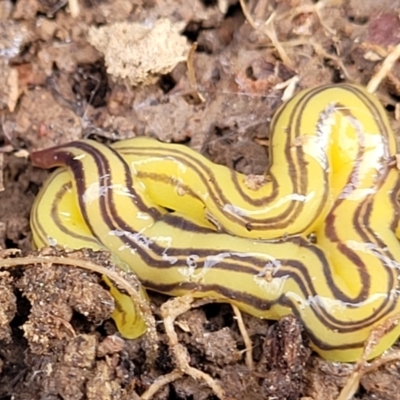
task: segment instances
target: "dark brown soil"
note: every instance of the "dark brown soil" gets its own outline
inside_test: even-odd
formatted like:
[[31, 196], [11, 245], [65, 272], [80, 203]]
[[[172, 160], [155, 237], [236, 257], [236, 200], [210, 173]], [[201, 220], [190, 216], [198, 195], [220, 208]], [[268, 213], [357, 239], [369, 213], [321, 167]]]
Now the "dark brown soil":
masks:
[[[86, 137], [108, 142], [140, 135], [154, 136], [164, 141], [184, 142], [217, 162], [248, 174], [261, 174], [267, 167], [268, 122], [282, 100], [281, 85], [297, 75], [300, 88], [347, 80], [365, 85], [380, 67], [383, 59], [400, 40], [400, 0], [319, 0], [249, 0], [246, 7], [256, 24], [253, 28], [245, 18], [238, 0], [0, 0], [0, 148], [1, 174], [4, 190], [0, 192], [0, 245], [2, 258], [9, 256], [7, 249], [20, 249], [26, 255], [31, 250], [29, 216], [32, 202], [48, 172], [33, 168], [28, 160], [30, 151]], [[162, 323], [157, 325], [159, 348], [155, 358], [151, 356], [146, 339], [124, 340], [119, 338], [110, 316], [114, 302], [97, 274], [63, 266], [37, 266], [11, 268], [0, 272], [0, 400], [4, 399], [138, 399], [156, 378], [172, 372], [175, 364]], [[210, 304], [182, 314], [176, 325], [179, 340], [190, 353], [190, 365], [212, 376], [232, 399], [337, 399], [351, 372], [352, 366], [323, 361], [310, 351], [295, 318], [286, 318], [278, 322], [263, 321], [244, 315], [245, 326], [253, 342], [254, 369], [250, 371], [245, 365], [244, 343], [229, 305]], [[187, 49], [196, 41], [197, 47], [192, 59], [195, 82], [191, 78], [184, 57], [178, 62], [158, 58], [153, 70], [133, 71], [107, 58], [104, 41], [113, 39], [124, 56], [126, 37], [119, 31], [111, 31], [106, 39], [90, 27], [109, 27], [118, 22], [154, 25], [158, 21], [167, 21], [183, 34], [180, 45]], [[399, 399], [400, 363], [392, 363], [364, 375], [354, 399]], [[184, 375], [160, 389], [152, 399], [212, 400], [217, 398], [206, 382]], [[400, 94], [400, 65], [398, 61], [381, 84], [378, 95], [389, 111], [393, 127], [398, 132], [398, 101]], [[103, 265], [110, 263], [106, 254], [85, 252], [79, 256]], [[152, 293], [155, 317], [160, 320], [159, 307], [167, 298]], [[281, 52], [270, 40], [273, 30], [282, 48]], [[139, 47], [136, 54], [142, 66], [147, 66]], [[76, 4], [80, 6], [76, 17], [70, 14]], [[148, 47], [157, 48], [160, 35]], [[274, 12], [273, 24], [264, 25]]]

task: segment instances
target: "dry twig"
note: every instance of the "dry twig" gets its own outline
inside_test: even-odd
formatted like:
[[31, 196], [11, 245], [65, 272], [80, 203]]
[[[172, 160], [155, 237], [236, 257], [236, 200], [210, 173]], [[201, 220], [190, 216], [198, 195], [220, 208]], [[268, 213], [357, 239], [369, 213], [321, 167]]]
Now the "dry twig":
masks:
[[68, 0], [69, 9], [70, 11], [70, 15], [73, 17], [71, 18], [75, 18], [79, 16], [80, 12], [79, 0]]
[[383, 80], [388, 74], [392, 69], [400, 56], [400, 43], [395, 46], [393, 50], [388, 54], [382, 63], [377, 73], [372, 77], [367, 85], [367, 89], [370, 93], [374, 93], [376, 91]]
[[193, 63], [193, 59], [195, 51], [197, 48], [197, 43], [193, 43], [189, 51], [187, 59], [188, 76], [190, 85], [193, 90], [193, 95], [198, 103], [201, 103], [205, 101], [205, 99], [199, 91], [196, 77], [195, 70]]

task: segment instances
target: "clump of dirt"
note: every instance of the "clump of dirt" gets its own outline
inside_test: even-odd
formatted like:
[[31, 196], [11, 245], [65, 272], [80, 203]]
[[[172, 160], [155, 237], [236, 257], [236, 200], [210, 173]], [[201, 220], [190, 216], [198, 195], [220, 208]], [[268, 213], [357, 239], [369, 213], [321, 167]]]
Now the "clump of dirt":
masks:
[[132, 86], [155, 83], [161, 75], [169, 74], [179, 63], [186, 60], [188, 51], [187, 39], [179, 33], [185, 27], [181, 24], [173, 24], [167, 19], [158, 19], [151, 28], [147, 28], [141, 24], [122, 22], [98, 28], [90, 27], [88, 34], [88, 40], [96, 49], [103, 53], [108, 73], [115, 78], [126, 80]]

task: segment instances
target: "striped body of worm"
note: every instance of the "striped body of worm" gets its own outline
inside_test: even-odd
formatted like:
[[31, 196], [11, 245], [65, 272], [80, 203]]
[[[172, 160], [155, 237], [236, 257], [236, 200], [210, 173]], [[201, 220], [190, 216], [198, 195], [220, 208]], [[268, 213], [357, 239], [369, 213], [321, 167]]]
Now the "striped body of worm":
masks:
[[[315, 350], [324, 358], [339, 361], [355, 361], [361, 356], [366, 339], [373, 329], [400, 311], [399, 287], [400, 269], [399, 218], [397, 198], [400, 188], [400, 176], [392, 161], [398, 151], [395, 138], [381, 104], [363, 89], [355, 85], [343, 84], [321, 87], [301, 92], [277, 111], [271, 125], [270, 167], [260, 187], [252, 187], [245, 176], [212, 163], [185, 146], [160, 143], [153, 139], [135, 138], [106, 146], [87, 139], [33, 153], [32, 160], [35, 165], [45, 168], [60, 166], [49, 178], [32, 208], [31, 225], [36, 247], [58, 244], [73, 248], [107, 248], [136, 273], [146, 288], [175, 296], [191, 293], [196, 297], [208, 297], [235, 304], [244, 311], [261, 318], [277, 319], [288, 314], [294, 314], [301, 320]], [[400, 324], [388, 330], [369, 356], [374, 358], [391, 346], [400, 334]], [[315, 244], [307, 238], [313, 233]]]

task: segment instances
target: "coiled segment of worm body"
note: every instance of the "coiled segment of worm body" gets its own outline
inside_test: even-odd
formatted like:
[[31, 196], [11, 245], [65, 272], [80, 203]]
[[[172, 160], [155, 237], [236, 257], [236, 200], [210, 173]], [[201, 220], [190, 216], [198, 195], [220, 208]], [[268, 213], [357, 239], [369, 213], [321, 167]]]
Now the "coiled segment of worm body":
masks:
[[117, 142], [113, 146], [129, 164], [134, 175], [146, 188], [146, 193], [154, 202], [172, 210], [176, 210], [199, 220], [208, 219], [220, 230], [239, 236], [260, 239], [272, 239], [314, 232], [319, 224], [324, 220], [336, 197], [357, 188], [357, 177], [373, 180], [376, 173], [397, 150], [396, 141], [383, 108], [377, 99], [359, 86], [342, 84], [314, 88], [301, 92], [282, 107], [275, 115], [271, 124], [270, 151], [270, 166], [265, 177], [265, 183], [255, 190], [244, 175], [212, 163], [196, 152], [182, 145], [160, 143], [150, 138], [137, 138]]
[[[362, 89], [344, 84], [336, 91], [330, 87], [303, 92], [278, 113], [273, 126], [272, 146], [282, 135], [286, 144], [272, 151], [272, 166], [278, 156], [290, 158], [283, 170], [286, 174], [281, 182], [278, 174], [266, 185], [269, 196], [245, 188], [241, 176], [221, 167], [215, 166], [191, 152], [172, 146], [168, 157], [167, 147], [146, 139], [136, 139], [110, 147], [91, 141], [80, 141], [34, 153], [32, 159], [35, 165], [46, 168], [61, 166], [48, 181], [33, 208], [30, 222], [37, 246], [56, 243], [74, 247], [103, 246], [115, 254], [136, 272], [145, 287], [171, 295], [181, 295], [189, 292], [198, 297], [209, 297], [235, 304], [244, 311], [258, 317], [276, 319], [292, 313], [301, 320], [315, 350], [325, 358], [340, 361], [355, 361], [360, 357], [365, 341], [372, 329], [400, 310], [399, 289], [400, 245], [396, 235], [398, 224], [397, 197], [400, 187], [399, 172], [387, 162], [398, 150], [381, 108]], [[207, 199], [195, 190], [199, 188], [210, 191], [213, 202], [220, 205], [232, 198], [244, 202], [247, 195], [277, 204], [268, 211], [275, 212], [281, 205], [279, 197], [290, 191], [319, 201], [301, 204], [297, 196], [283, 202], [297, 227], [290, 231], [291, 224], [285, 227], [285, 233], [298, 235], [269, 242], [218, 232], [208, 223], [203, 208], [208, 206]], [[400, 334], [400, 325], [386, 333], [369, 357], [377, 356], [389, 347]], [[278, 130], [277, 123], [285, 115], [295, 120], [279, 122], [289, 130]], [[318, 244], [312, 244], [306, 239], [311, 226]], [[357, 102], [350, 101], [353, 97], [335, 98], [344, 91], [356, 96]], [[165, 179], [166, 173], [182, 173], [171, 180]], [[209, 212], [215, 217], [219, 211], [211, 204]], [[290, 186], [275, 193], [277, 184]], [[279, 228], [270, 237], [280, 237]], [[188, 195], [178, 192], [183, 186]], [[212, 186], [205, 177], [209, 172]], [[305, 121], [310, 113], [311, 122]], [[177, 193], [176, 182], [181, 184]]]

